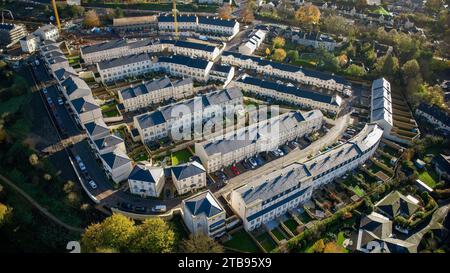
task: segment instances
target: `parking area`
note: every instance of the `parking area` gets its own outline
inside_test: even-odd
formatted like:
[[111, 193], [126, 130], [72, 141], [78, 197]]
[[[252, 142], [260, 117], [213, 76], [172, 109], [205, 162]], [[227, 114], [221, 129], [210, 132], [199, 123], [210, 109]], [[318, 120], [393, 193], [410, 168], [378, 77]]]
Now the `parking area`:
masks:
[[261, 152], [253, 156], [240, 161], [233, 164], [211, 174], [214, 180], [222, 184], [226, 184], [228, 179], [233, 178], [237, 176], [250, 170], [256, 169], [274, 160], [284, 156], [288, 154], [292, 151], [296, 149], [303, 149], [309, 145], [310, 141], [303, 137], [296, 139], [292, 141], [289, 141], [278, 148], [272, 151], [267, 151]]

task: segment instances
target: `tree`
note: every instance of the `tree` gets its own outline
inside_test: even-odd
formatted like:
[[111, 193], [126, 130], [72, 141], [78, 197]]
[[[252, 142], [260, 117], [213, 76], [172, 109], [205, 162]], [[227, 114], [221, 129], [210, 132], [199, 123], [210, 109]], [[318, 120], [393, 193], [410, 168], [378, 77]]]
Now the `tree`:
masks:
[[120, 251], [125, 250], [129, 247], [129, 239], [135, 232], [134, 221], [124, 215], [118, 214], [114, 214], [103, 221], [103, 222], [90, 225], [85, 231], [81, 239], [81, 244], [84, 252], [96, 252], [102, 248], [112, 248]]
[[120, 7], [116, 7], [116, 9], [114, 11], [114, 17], [116, 18], [120, 18], [124, 17], [124, 12]]
[[231, 5], [229, 3], [225, 3], [224, 5], [218, 8], [218, 13], [220, 18], [224, 19], [228, 19], [227, 20], [232, 18], [232, 13], [233, 9]]
[[444, 4], [442, 0], [427, 0], [425, 4], [425, 7], [428, 12], [432, 14], [438, 13], [442, 8], [443, 10]]
[[136, 231], [131, 239], [131, 251], [135, 252], [158, 253], [168, 253], [172, 251], [174, 246], [175, 240], [175, 235], [173, 231], [170, 227], [165, 221], [160, 218], [150, 218], [145, 220], [142, 224], [136, 227]]
[[421, 78], [420, 71], [420, 67], [417, 61], [418, 60], [412, 59], [403, 64], [402, 68], [401, 69], [403, 78], [405, 82], [407, 82], [411, 79], [420, 76]]
[[327, 16], [323, 18], [321, 28], [322, 29], [327, 32], [330, 33], [338, 35], [351, 36], [355, 31], [354, 26], [347, 21], [344, 17], [335, 15], [330, 15], [332, 16]]
[[209, 236], [199, 233], [201, 234], [193, 235], [191, 234], [187, 240], [183, 240], [181, 247], [182, 252], [187, 253], [223, 253], [224, 251], [223, 247], [211, 238]]
[[397, 73], [399, 69], [399, 63], [398, 59], [390, 54], [378, 59], [375, 65], [375, 71], [377, 74], [377, 76], [382, 76], [387, 78], [391, 80], [397, 79]]
[[266, 56], [269, 56], [271, 53], [271, 51], [269, 47], [267, 47], [265, 51]]
[[345, 71], [345, 73], [351, 76], [361, 77], [365, 75], [366, 73], [366, 72], [363, 67], [355, 64], [351, 64]]
[[100, 25], [100, 19], [95, 10], [90, 10], [86, 12], [85, 15], [83, 23], [85, 27], [89, 28], [94, 27], [99, 27]]
[[292, 50], [288, 51], [287, 55], [290, 59], [290, 60], [295, 62], [296, 61], [300, 58], [299, 53], [297, 50]]
[[68, 193], [72, 192], [75, 188], [75, 183], [73, 181], [69, 180], [64, 184], [63, 189], [63, 191], [68, 194]]
[[272, 42], [273, 44], [273, 48], [283, 48], [285, 45], [285, 38], [280, 36], [276, 36], [278, 37], [273, 38]]
[[241, 8], [240, 17], [242, 22], [246, 24], [248, 24], [254, 21], [255, 19], [253, 11], [247, 4], [242, 10]]
[[29, 163], [33, 166], [35, 166], [39, 164], [39, 159], [37, 155], [35, 154], [31, 154], [29, 157]]
[[367, 7], [368, 5], [367, 0], [356, 0], [355, 7], [360, 10]]
[[2, 203], [0, 203], [0, 227], [6, 223], [10, 218], [12, 213], [12, 209], [4, 204]]
[[319, 9], [314, 5], [310, 4], [306, 4], [308, 5], [302, 5], [295, 13], [295, 17], [296, 21], [302, 25], [311, 26], [315, 25], [319, 23], [321, 14]]
[[276, 48], [273, 54], [273, 58], [274, 60], [282, 62], [286, 57], [286, 53], [284, 49], [278, 48], [277, 50]]

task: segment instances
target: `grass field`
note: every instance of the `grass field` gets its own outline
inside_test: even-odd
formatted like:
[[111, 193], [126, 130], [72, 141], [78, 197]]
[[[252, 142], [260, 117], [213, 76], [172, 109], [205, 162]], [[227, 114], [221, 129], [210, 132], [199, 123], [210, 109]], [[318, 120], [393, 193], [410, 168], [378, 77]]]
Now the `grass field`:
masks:
[[436, 181], [431, 174], [427, 171], [423, 171], [423, 172], [419, 174], [419, 179], [429, 186], [429, 187], [434, 188], [437, 182]]
[[266, 251], [269, 252], [276, 248], [276, 242], [270, 236], [267, 232], [264, 232], [256, 238]]
[[296, 232], [297, 226], [298, 228], [298, 223], [293, 219], [289, 219], [284, 222], [284, 225], [295, 234]]
[[189, 159], [192, 155], [187, 149], [183, 149], [183, 150], [178, 151], [171, 154], [172, 166], [174, 166], [185, 163], [189, 161]]
[[255, 243], [248, 233], [243, 230], [242, 230], [232, 235], [232, 239], [231, 239], [223, 244], [226, 248], [227, 247], [244, 252], [251, 253], [260, 253], [261, 251], [257, 244]]
[[280, 241], [284, 239], [287, 239], [279, 229], [278, 227], [276, 228], [271, 230], [272, 234]]
[[114, 103], [109, 103], [111, 104], [106, 104], [101, 106], [101, 110], [103, 115], [107, 117], [115, 117], [120, 116], [120, 114], [116, 107], [116, 104]]

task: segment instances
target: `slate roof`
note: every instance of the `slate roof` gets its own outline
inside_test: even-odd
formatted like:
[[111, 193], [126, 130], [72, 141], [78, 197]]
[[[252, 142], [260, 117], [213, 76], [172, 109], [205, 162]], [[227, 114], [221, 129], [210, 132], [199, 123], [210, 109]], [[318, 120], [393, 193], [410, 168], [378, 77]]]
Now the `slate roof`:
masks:
[[84, 127], [85, 125], [86, 130], [90, 136], [93, 136], [102, 135], [106, 133], [109, 133], [109, 129], [108, 127], [103, 120], [104, 119], [99, 119], [85, 124]]
[[231, 72], [232, 66], [228, 65], [214, 64], [211, 69], [212, 71], [216, 71], [222, 73], [227, 73], [227, 74]]
[[224, 210], [218, 201], [211, 192], [207, 190], [184, 200], [184, 205], [189, 211], [192, 215], [196, 216], [200, 215], [204, 215], [209, 218], [214, 216], [224, 211]]
[[[177, 14], [177, 22], [181, 22], [185, 23], [187, 22], [196, 23], [197, 21], [197, 16], [193, 15], [181, 15]], [[174, 16], [171, 14], [164, 14], [158, 16], [158, 22], [174, 22]]]
[[[280, 132], [286, 132], [290, 130], [295, 130], [295, 127], [301, 126], [301, 122], [323, 115], [319, 110], [313, 110], [302, 115], [300, 112], [289, 112], [251, 125], [229, 133], [223, 136], [203, 142], [203, 148], [208, 155], [221, 154], [229, 153], [248, 146], [256, 141], [260, 138], [270, 138], [272, 133], [278, 134]], [[274, 128], [277, 128], [276, 132], [273, 132]]]
[[246, 55], [235, 52], [225, 51], [221, 54], [224, 56], [232, 56], [239, 59], [244, 60], [250, 60], [256, 63], [260, 66], [270, 66], [277, 69], [284, 71], [293, 72], [293, 73], [297, 72], [301, 72], [306, 76], [320, 79], [326, 81], [333, 80], [337, 83], [345, 85], [350, 87], [350, 83], [344, 78], [340, 76], [323, 72], [318, 71], [304, 68], [288, 64], [281, 63], [268, 60], [264, 59], [260, 57]]
[[112, 152], [101, 155], [101, 157], [103, 160], [112, 170], [120, 167], [131, 162], [127, 155], [119, 153], [119, 152], [114, 151]]
[[173, 55], [169, 57], [160, 57], [157, 61], [161, 63], [165, 62], [168, 63], [172, 63], [186, 66], [203, 70], [205, 70], [209, 63], [209, 61], [202, 59], [192, 58], [180, 55]]
[[278, 195], [290, 190], [295, 187], [300, 186], [302, 179], [311, 175], [307, 169], [301, 164], [296, 163], [286, 167], [280, 175], [280, 171], [269, 174], [257, 180], [253, 181], [235, 190], [239, 193], [246, 204], [250, 204], [257, 200], [262, 200], [263, 202], [267, 202], [273, 198], [276, 199]]
[[175, 177], [178, 180], [182, 180], [206, 172], [203, 166], [199, 163], [195, 161], [175, 166], [171, 168], [172, 173]]
[[227, 20], [216, 17], [200, 16], [198, 16], [198, 23], [201, 24], [210, 25], [214, 25], [224, 27], [230, 27], [230, 28], [234, 27], [237, 23], [237, 21], [232, 19]]
[[303, 89], [298, 88], [293, 86], [289, 86], [281, 84], [274, 82], [263, 80], [249, 76], [245, 76], [237, 81], [247, 84], [261, 87], [267, 89], [271, 89], [281, 93], [285, 93], [293, 95], [299, 97], [319, 102], [330, 104], [336, 104], [337, 100], [332, 96], [318, 93]]
[[142, 53], [138, 54], [128, 55], [113, 59], [109, 60], [105, 60], [98, 63], [99, 68], [102, 70], [126, 65], [140, 62], [149, 61], [150, 57], [148, 53]]
[[143, 83], [136, 86], [132, 86], [123, 90], [120, 91], [121, 94], [124, 100], [136, 97], [147, 94], [151, 92], [171, 87], [173, 86], [169, 78], [167, 76], [162, 78], [151, 81], [143, 82]]
[[73, 77], [78, 77], [78, 75], [75, 70], [71, 67], [67, 68], [63, 67], [64, 68], [57, 69], [54, 73], [58, 81], [64, 80], [72, 76]]
[[442, 110], [437, 106], [435, 105], [430, 105], [423, 102], [419, 104], [418, 108], [419, 110], [432, 116], [436, 119], [445, 124], [448, 126], [450, 126], [450, 115], [449, 113]]
[[217, 49], [215, 48], [217, 47], [209, 45], [200, 43], [198, 43], [191, 42], [179, 40], [174, 43], [174, 45], [177, 47], [189, 48], [192, 49], [205, 51], [210, 52], [215, 52], [213, 51]]
[[101, 150], [106, 149], [110, 147], [114, 147], [124, 142], [123, 139], [113, 134], [111, 134], [103, 138], [95, 140], [94, 142], [98, 149]]
[[70, 76], [70, 77], [63, 81], [62, 84], [64, 87], [68, 96], [69, 96], [78, 90], [86, 90], [91, 91], [91, 90], [84, 80], [83, 80], [77, 76]]
[[115, 40], [107, 41], [91, 45], [88, 45], [81, 47], [80, 51], [84, 54], [96, 53], [97, 52], [113, 49], [114, 48], [123, 47], [127, 46], [127, 40], [123, 39], [118, 39], [120, 40]]
[[390, 219], [394, 219], [396, 216], [403, 215], [407, 217], [411, 216], [413, 213], [419, 209], [419, 205], [416, 204], [410, 200], [405, 196], [398, 191], [394, 191], [386, 196], [375, 205], [383, 214], [387, 215]]
[[88, 96], [77, 98], [71, 101], [71, 102], [74, 107], [75, 111], [79, 114], [92, 111], [100, 108], [95, 102], [92, 96], [93, 95], [90, 95]]
[[141, 128], [146, 128], [165, 123], [168, 120], [172, 119], [172, 109], [179, 105], [183, 105], [188, 107], [193, 114], [196, 109], [194, 109], [194, 104], [199, 100], [201, 101], [203, 110], [207, 107], [213, 105], [225, 104], [232, 99], [243, 97], [243, 95], [239, 88], [229, 88], [209, 93], [187, 100], [182, 101], [163, 107], [158, 110], [140, 115], [136, 117], [138, 123]]
[[157, 167], [148, 167], [143, 165], [137, 164], [133, 169], [128, 178], [128, 179], [145, 182], [150, 183], [157, 183], [164, 172], [163, 168]]

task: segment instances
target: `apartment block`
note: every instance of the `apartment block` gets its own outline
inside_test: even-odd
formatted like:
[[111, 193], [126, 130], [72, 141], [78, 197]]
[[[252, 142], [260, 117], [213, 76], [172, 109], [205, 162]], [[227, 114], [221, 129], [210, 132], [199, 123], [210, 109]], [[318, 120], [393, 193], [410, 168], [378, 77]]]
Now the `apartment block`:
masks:
[[213, 62], [201, 59], [192, 58], [180, 55], [174, 55], [169, 57], [161, 57], [158, 59], [157, 68], [166, 72], [173, 76], [182, 77], [188, 77], [192, 78], [197, 81], [202, 82], [207, 82], [209, 78], [209, 73], [213, 65]]
[[209, 190], [199, 193], [182, 201], [182, 213], [184, 222], [189, 230], [193, 234], [197, 234], [201, 233], [213, 238], [215, 237], [219, 237], [224, 234], [226, 226], [226, 213], [223, 207], [210, 191]]
[[246, 127], [229, 132], [224, 135], [201, 142], [195, 143], [195, 153], [200, 159], [203, 165], [208, 172], [214, 172], [232, 164], [253, 156], [260, 152], [273, 150], [277, 148], [281, 145], [298, 137], [300, 137], [319, 129], [322, 125], [323, 115], [318, 109], [304, 113], [291, 111], [269, 119], [263, 120]]
[[136, 164], [128, 177], [128, 181], [130, 192], [134, 194], [138, 195], [142, 197], [158, 197], [161, 195], [165, 182], [164, 168], [158, 167], [153, 167], [146, 165]]
[[230, 205], [243, 221], [245, 230], [252, 230], [282, 215], [291, 209], [295, 208], [300, 204], [310, 199], [312, 192], [316, 189], [340, 176], [362, 164], [371, 157], [377, 148], [382, 137], [383, 129], [376, 124], [372, 123], [365, 126], [362, 131], [348, 142], [340, 145], [325, 153], [311, 159], [303, 164], [297, 163], [292, 164], [284, 168], [260, 177], [249, 183], [235, 189], [231, 192]]
[[139, 53], [141, 54], [129, 55], [109, 60], [102, 61], [96, 64], [102, 82], [108, 82], [120, 80], [131, 77], [139, 76], [149, 72], [153, 70], [154, 66], [152, 61], [150, 57], [147, 53]]
[[192, 96], [194, 92], [193, 82], [191, 78], [177, 80], [173, 82], [166, 76], [162, 78], [146, 82], [136, 86], [132, 86], [118, 92], [119, 100], [123, 104], [126, 111], [131, 111], [146, 107], [153, 104], [157, 104], [172, 99], [176, 99], [176, 100]]
[[351, 94], [351, 87], [349, 82], [342, 77], [326, 73], [286, 64], [263, 59], [259, 57], [251, 56], [229, 51], [224, 51], [221, 56], [221, 62], [224, 63], [242, 68], [255, 70], [258, 74], [259, 73], [284, 79], [296, 81], [304, 84], [341, 92], [344, 94]]
[[171, 175], [173, 183], [179, 195], [182, 195], [186, 193], [190, 192], [206, 187], [206, 172], [204, 168], [201, 164], [196, 161], [195, 161], [175, 166], [171, 168]]
[[134, 126], [138, 131], [142, 142], [144, 143], [162, 138], [167, 136], [171, 136], [172, 131], [177, 132], [185, 125], [191, 125], [191, 127], [201, 126], [205, 121], [212, 118], [211, 115], [217, 108], [222, 109], [224, 115], [229, 111], [234, 111], [234, 106], [242, 105], [243, 101], [243, 96], [241, 91], [237, 88], [230, 88], [222, 90], [216, 91], [199, 96], [170, 105], [162, 107], [155, 111], [133, 117]]
[[244, 75], [240, 78], [232, 83], [243, 90], [254, 94], [260, 96], [268, 97], [277, 100], [305, 107], [311, 109], [319, 109], [326, 112], [334, 113], [338, 113], [342, 104], [342, 98], [338, 95], [330, 95], [322, 94], [303, 89], [290, 85], [286, 85], [260, 79], [246, 75]]

